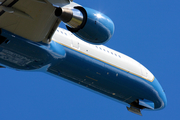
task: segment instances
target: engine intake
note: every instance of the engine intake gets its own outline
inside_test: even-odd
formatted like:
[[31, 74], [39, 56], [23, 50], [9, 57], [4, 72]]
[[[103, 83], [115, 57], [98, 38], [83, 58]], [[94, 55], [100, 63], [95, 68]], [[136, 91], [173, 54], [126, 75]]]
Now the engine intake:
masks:
[[114, 32], [114, 24], [110, 18], [103, 14], [99, 12], [89, 8], [85, 8], [81, 7], [77, 6], [79, 7], [74, 7], [74, 9], [64, 8], [57, 8], [55, 11], [55, 15], [61, 19], [66, 25], [67, 29], [73, 33], [77, 36], [83, 39], [88, 42], [96, 44], [101, 44], [107, 42], [112, 36]]

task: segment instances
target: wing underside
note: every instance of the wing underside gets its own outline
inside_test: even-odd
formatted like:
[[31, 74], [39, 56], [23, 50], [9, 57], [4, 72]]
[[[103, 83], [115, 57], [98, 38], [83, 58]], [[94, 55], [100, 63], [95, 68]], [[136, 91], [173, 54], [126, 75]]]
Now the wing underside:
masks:
[[47, 1], [37, 0], [3, 0], [5, 1], [1, 2], [0, 11], [0, 28], [4, 29], [20, 36], [33, 41], [38, 42], [42, 41], [46, 41], [50, 38], [52, 33], [53, 33], [53, 28], [55, 28], [59, 25], [60, 21], [59, 19], [55, 17], [54, 12], [55, 8], [52, 4]]
[[79, 5], [71, 1], [73, 0], [0, 0], [0, 29], [4, 29], [15, 34], [30, 40], [37, 42], [44, 41], [42, 42], [48, 43], [54, 32], [60, 23], [61, 22], [59, 18], [57, 18], [54, 14], [56, 7], [71, 7]]
[[0, 0], [0, 28], [8, 31], [30, 40], [37, 42], [44, 41], [44, 42], [48, 42], [56, 29], [60, 23], [60, 19], [57, 18], [54, 14], [55, 9], [54, 5], [59, 6], [68, 6], [72, 4], [76, 4], [67, 0], [21, 0]]

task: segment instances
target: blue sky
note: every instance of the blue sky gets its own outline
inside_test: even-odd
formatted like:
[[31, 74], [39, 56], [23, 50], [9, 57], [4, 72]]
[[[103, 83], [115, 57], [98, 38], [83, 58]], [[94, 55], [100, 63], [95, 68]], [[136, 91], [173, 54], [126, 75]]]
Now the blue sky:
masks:
[[150, 120], [157, 120], [161, 119], [166, 120], [175, 120], [180, 118], [179, 110], [180, 106], [179, 101], [180, 97], [179, 93], [180, 89], [179, 72], [180, 62], [180, 15], [179, 17], [180, 9], [180, 1], [178, 0], [136, 0], [117, 0], [112, 2], [109, 0], [96, 0], [96, 2], [92, 1], [75, 0], [75, 2], [87, 7], [100, 11], [110, 17], [114, 21], [115, 27], [115, 33], [111, 40], [105, 44], [107, 46], [123, 53], [135, 59], [144, 65], [154, 74], [161, 84], [165, 91], [168, 99], [168, 104], [165, 109], [158, 111], [142, 111], [143, 117], [131, 113], [126, 110], [126, 106], [122, 104], [80, 87], [49, 75], [43, 73], [18, 71], [10, 69], [0, 69], [0, 120], [76, 120], [129, 120], [127, 119], [139, 120], [143, 119]]

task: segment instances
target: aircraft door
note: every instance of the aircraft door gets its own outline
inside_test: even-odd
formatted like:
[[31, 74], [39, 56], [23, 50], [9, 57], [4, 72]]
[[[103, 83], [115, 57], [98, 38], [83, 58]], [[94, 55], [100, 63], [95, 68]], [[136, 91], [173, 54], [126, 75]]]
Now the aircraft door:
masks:
[[140, 65], [141, 69], [141, 72], [142, 76], [147, 77], [148, 74], [146, 68], [142, 65]]
[[[77, 49], [81, 49], [79, 47], [79, 40], [78, 42], [77, 38], [73, 37], [71, 37], [71, 41], [72, 47], [73, 47]], [[72, 36], [72, 35], [71, 34], [71, 36]]]

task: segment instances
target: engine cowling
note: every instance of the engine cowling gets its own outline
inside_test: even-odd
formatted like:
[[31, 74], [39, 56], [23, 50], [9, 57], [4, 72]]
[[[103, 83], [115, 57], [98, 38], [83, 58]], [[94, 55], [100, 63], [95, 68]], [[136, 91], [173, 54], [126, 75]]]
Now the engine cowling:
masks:
[[67, 29], [73, 33], [77, 36], [88, 42], [96, 44], [102, 44], [108, 41], [112, 36], [114, 32], [114, 24], [110, 18], [103, 14], [95, 10], [89, 8], [85, 8], [78, 6], [79, 7], [74, 7], [74, 9], [64, 8], [57, 8], [55, 12], [55, 15], [61, 19], [66, 25]]

